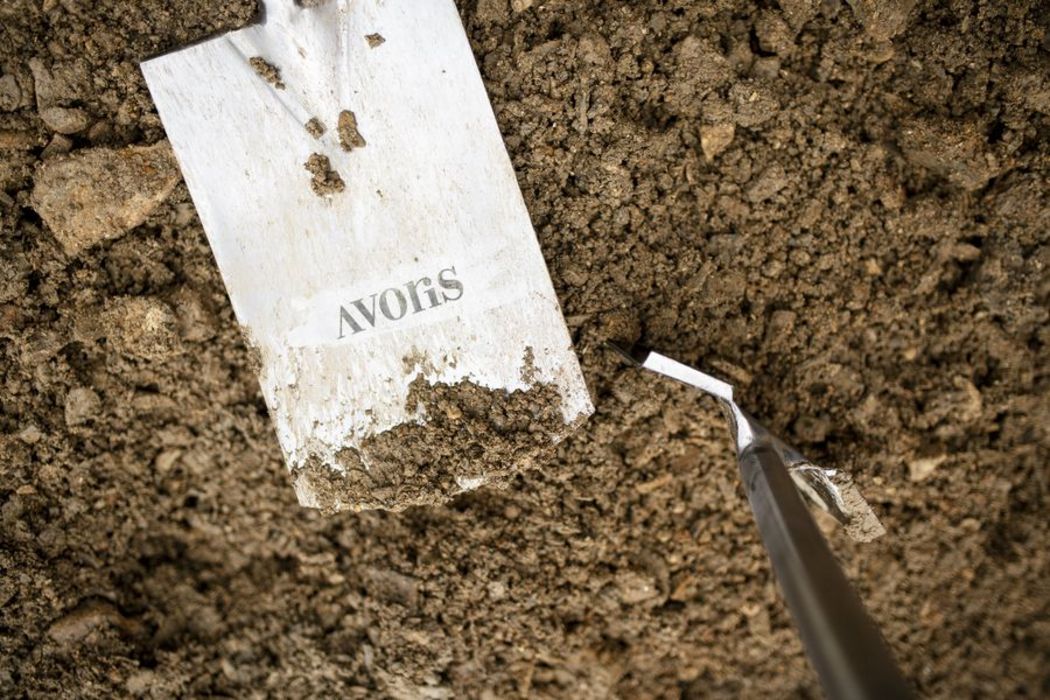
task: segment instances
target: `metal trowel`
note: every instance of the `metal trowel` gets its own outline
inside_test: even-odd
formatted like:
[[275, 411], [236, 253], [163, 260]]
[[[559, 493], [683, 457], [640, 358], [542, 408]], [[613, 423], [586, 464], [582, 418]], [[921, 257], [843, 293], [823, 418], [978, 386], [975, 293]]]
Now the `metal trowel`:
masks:
[[731, 384], [656, 352], [637, 348], [629, 351], [610, 343], [610, 347], [634, 365], [694, 387], [716, 398], [726, 414], [735, 443], [742, 480], [773, 569], [809, 657], [829, 698], [910, 698], [911, 688], [902, 676], [884, 639], [846, 578], [799, 494], [830, 513], [858, 539], [870, 539], [884, 532], [875, 515], [850, 483], [843, 482], [837, 473], [816, 467], [737, 405]]

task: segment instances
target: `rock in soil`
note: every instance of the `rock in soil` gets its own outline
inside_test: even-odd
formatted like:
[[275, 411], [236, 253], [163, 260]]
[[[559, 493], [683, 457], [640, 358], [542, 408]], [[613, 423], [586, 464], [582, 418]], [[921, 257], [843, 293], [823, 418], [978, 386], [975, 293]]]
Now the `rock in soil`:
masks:
[[69, 255], [73, 256], [101, 241], [118, 237], [144, 222], [160, 203], [168, 197], [179, 180], [180, 174], [169, 145], [164, 141], [148, 147], [132, 146], [115, 150], [103, 148], [84, 149], [45, 162], [35, 174], [31, 203]]
[[82, 425], [92, 420], [101, 408], [101, 401], [98, 395], [91, 388], [79, 387], [71, 390], [67, 396], [65, 404], [65, 419], [67, 426], [72, 427]]
[[75, 134], [87, 128], [91, 122], [89, 115], [83, 109], [60, 107], [56, 106], [42, 109], [39, 112], [40, 117], [49, 128], [60, 134]]
[[892, 38], [905, 29], [909, 14], [916, 4], [916, 0], [848, 0], [858, 20], [872, 38], [878, 41], [885, 41]]
[[105, 309], [100, 318], [100, 332], [112, 345], [115, 350], [129, 357], [150, 361], [162, 360], [181, 351], [181, 339], [178, 333], [178, 319], [170, 307], [159, 299], [140, 297], [115, 298]]
[[12, 111], [18, 107], [21, 103], [22, 97], [22, 92], [19, 84], [14, 75], [7, 74], [0, 77], [0, 111]]
[[731, 123], [723, 124], [706, 124], [700, 126], [700, 137], [701, 147], [707, 160], [712, 161], [732, 143], [735, 133], [735, 126]]

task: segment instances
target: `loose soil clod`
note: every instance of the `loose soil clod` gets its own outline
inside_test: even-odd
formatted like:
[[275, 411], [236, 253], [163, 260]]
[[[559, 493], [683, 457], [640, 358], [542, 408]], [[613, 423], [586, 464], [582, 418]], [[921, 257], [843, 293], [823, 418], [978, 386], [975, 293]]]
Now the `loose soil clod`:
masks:
[[400, 511], [407, 507], [445, 503], [456, 494], [484, 485], [497, 486], [555, 448], [551, 437], [569, 432], [572, 427], [565, 425], [559, 409], [560, 399], [554, 386], [539, 384], [527, 391], [488, 390], [471, 382], [430, 385], [422, 374], [412, 383], [406, 407], [410, 412], [423, 411], [422, 424], [405, 424], [366, 439], [359, 449], [346, 449], [338, 456], [344, 471], [341, 475], [321, 465], [310, 465], [293, 476], [298, 484], [316, 494], [321, 510], [331, 513], [357, 503], [356, 509], [382, 509]]
[[316, 195], [325, 196], [344, 191], [345, 183], [337, 172], [331, 166], [329, 158], [321, 154], [313, 153], [304, 164], [305, 169], [312, 174], [311, 186]]
[[276, 89], [284, 90], [286, 86], [282, 80], [279, 68], [270, 63], [261, 57], [256, 56], [249, 59], [249, 64], [257, 74]]
[[31, 202], [69, 255], [74, 255], [104, 240], [115, 238], [144, 222], [157, 206], [169, 196], [179, 179], [179, 171], [169, 145], [163, 142], [147, 147], [133, 146], [115, 150], [100, 148], [79, 150], [69, 156], [55, 157], [43, 164], [35, 175]]
[[55, 106], [40, 110], [39, 115], [46, 125], [57, 133], [66, 135], [79, 133], [88, 127], [92, 121], [89, 116], [83, 109], [59, 107]]
[[[247, 349], [204, 234], [169, 155], [150, 173], [108, 179], [125, 148], [142, 148], [165, 138], [134, 60], [245, 25], [257, 15], [258, 1], [103, 3], [0, 3], [0, 556], [0, 697], [296, 696], [478, 698], [818, 697], [819, 690], [770, 575], [715, 405], [692, 392], [629, 372], [597, 348], [604, 339], [639, 340], [688, 361], [723, 360], [754, 374], [740, 399], [819, 464], [848, 470], [889, 530], [879, 542], [857, 546], [835, 525], [828, 538], [922, 697], [1045, 697], [1047, 693], [1047, 492], [1050, 308], [1050, 109], [1045, 1], [925, 2], [901, 16], [902, 0], [746, 2], [462, 2], [458, 3], [598, 410], [544, 468], [460, 495], [448, 506], [322, 516], [297, 505]], [[84, 110], [96, 122], [40, 158], [55, 134], [38, 112], [54, 106]], [[701, 127], [732, 124], [733, 140], [709, 162]], [[453, 400], [433, 413], [449, 428], [475, 420]], [[424, 471], [379, 474], [395, 490]]]
[[339, 113], [337, 128], [340, 144], [345, 151], [351, 151], [355, 148], [364, 147], [367, 143], [359, 131], [356, 117], [352, 111], [346, 110]]
[[325, 133], [326, 128], [321, 120], [316, 117], [313, 117], [308, 120], [304, 126], [309, 135], [316, 139], [321, 137]]

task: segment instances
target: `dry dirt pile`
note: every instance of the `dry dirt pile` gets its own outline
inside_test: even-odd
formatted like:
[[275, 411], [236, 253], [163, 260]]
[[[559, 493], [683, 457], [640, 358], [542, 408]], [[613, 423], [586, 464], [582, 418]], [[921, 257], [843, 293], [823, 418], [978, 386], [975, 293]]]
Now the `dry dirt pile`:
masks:
[[1036, 696], [1050, 693], [1050, 638], [1047, 494], [1050, 219], [1050, 14], [1040, 0], [685, 2], [464, 1], [459, 4], [598, 407], [597, 413], [547, 468], [515, 478], [507, 491], [481, 490], [444, 506], [324, 517], [298, 508], [245, 350], [184, 184], [171, 185], [161, 128], [136, 64], [140, 59], [249, 22], [253, 2], [4, 0], [0, 19], [0, 695], [337, 694], [352, 697], [673, 697], [814, 695], [817, 688], [778, 596], [735, 475], [724, 426], [713, 403], [624, 368], [599, 348], [604, 338], [635, 339], [724, 373], [743, 387], [742, 402], [818, 461], [849, 465], [890, 532], [875, 544], [856, 546], [834, 530], [832, 541], [911, 678], [929, 696]]

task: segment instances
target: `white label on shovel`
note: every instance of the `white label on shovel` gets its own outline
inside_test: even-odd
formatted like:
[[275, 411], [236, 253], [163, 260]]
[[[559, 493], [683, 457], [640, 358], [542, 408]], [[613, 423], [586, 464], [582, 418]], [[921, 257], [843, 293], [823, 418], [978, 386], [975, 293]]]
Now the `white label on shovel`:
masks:
[[142, 67], [225, 281], [237, 317], [260, 356], [260, 380], [302, 504], [332, 510], [437, 503], [462, 490], [505, 477], [529, 464], [539, 443], [552, 444], [593, 410], [539, 247], [455, 6], [451, 0], [333, 0], [314, 8], [270, 0], [262, 23], [147, 61]]

